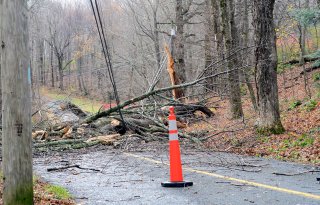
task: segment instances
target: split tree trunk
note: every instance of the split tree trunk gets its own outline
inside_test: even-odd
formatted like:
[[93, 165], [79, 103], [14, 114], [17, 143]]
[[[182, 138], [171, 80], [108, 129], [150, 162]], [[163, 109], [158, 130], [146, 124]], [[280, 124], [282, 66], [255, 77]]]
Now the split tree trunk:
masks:
[[[165, 51], [168, 57], [168, 61], [167, 70], [168, 71], [172, 86], [180, 84], [178, 79], [175, 71], [175, 67], [174, 60], [171, 54], [167, 45], [165, 47]], [[173, 89], [172, 91], [173, 97], [176, 101], [179, 97], [180, 93], [179, 94], [179, 89]]]
[[256, 48], [255, 53], [255, 76], [257, 92], [257, 98], [259, 118], [257, 122], [258, 130], [259, 131], [266, 134], [271, 133], [277, 134], [285, 131], [281, 123], [280, 116], [278, 96], [277, 73], [276, 74], [277, 62], [276, 37], [273, 17], [273, 13], [275, 0], [254, 0], [253, 4], [254, 6], [254, 16], [255, 38], [255, 44]]
[[2, 70], [2, 85], [3, 91], [2, 98], [4, 103], [2, 107], [3, 113], [2, 131], [3, 137], [2, 143], [3, 169], [3, 181], [4, 185], [3, 196], [3, 202], [7, 205], [33, 205], [33, 199], [32, 161], [31, 113], [30, 76], [28, 37], [28, 25], [27, 21], [28, 15], [27, 4], [27, 0], [3, 0], [3, 8], [1, 14], [3, 33], [1, 54], [2, 54], [1, 64]]

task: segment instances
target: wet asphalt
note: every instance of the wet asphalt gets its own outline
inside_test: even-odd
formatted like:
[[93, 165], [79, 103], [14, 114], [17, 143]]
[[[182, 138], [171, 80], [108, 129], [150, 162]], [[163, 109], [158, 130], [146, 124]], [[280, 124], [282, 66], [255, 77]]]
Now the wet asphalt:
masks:
[[[127, 153], [115, 150], [101, 150], [88, 153], [62, 153], [51, 155], [34, 157], [34, 169], [37, 175], [49, 182], [66, 187], [74, 197], [78, 204], [94, 205], [113, 204], [127, 205], [149, 204], [155, 205], [170, 204], [186, 205], [184, 204], [233, 205], [320, 205], [320, 184], [315, 179], [320, 176], [320, 172], [311, 172], [320, 170], [320, 168], [299, 164], [259, 158], [239, 156], [231, 154], [211, 152], [192, 151], [182, 151], [182, 158], [184, 170], [184, 180], [194, 182], [193, 187], [181, 188], [162, 188], [160, 183], [169, 180], [168, 155], [163, 151]], [[50, 168], [76, 164], [85, 169], [72, 168], [50, 172], [46, 170]], [[273, 173], [292, 175], [292, 176], [277, 175]], [[220, 178], [226, 176], [231, 178]]]

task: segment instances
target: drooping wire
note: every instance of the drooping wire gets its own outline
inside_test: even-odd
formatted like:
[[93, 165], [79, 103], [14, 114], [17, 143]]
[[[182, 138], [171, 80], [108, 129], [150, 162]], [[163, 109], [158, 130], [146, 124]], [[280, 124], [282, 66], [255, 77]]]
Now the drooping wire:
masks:
[[[94, 16], [98, 32], [101, 43], [104, 56], [106, 62], [107, 68], [112, 86], [113, 88], [117, 106], [119, 106], [120, 102], [120, 101], [117, 89], [116, 84], [114, 77], [113, 69], [112, 65], [111, 58], [109, 51], [108, 46], [105, 35], [102, 22], [98, 4], [97, 1], [98, 0], [94, 0], [94, 4], [92, 0], [90, 0], [90, 2]], [[126, 124], [124, 120], [123, 115], [121, 111], [121, 108], [118, 108], [118, 110], [121, 120], [122, 121], [124, 130], [126, 131]]]

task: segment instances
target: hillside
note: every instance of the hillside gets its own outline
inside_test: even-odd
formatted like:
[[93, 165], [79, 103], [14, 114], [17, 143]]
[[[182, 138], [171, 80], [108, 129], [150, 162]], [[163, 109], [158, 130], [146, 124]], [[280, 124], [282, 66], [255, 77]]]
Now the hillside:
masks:
[[254, 127], [256, 116], [255, 112], [251, 105], [248, 95], [243, 96], [243, 105], [245, 116], [243, 120], [229, 120], [228, 101], [222, 101], [215, 104], [218, 108], [215, 113], [216, 115], [205, 123], [201, 122], [191, 126], [188, 130], [207, 130], [209, 136], [213, 136], [206, 141], [206, 146], [211, 149], [221, 151], [257, 156], [270, 157], [278, 159], [305, 162], [316, 164], [320, 164], [320, 91], [319, 70], [308, 73], [308, 80], [311, 92], [311, 99], [306, 95], [304, 87], [304, 77], [300, 74], [303, 69], [302, 67], [295, 67], [278, 75], [279, 95], [282, 122], [286, 130], [285, 134], [266, 136], [260, 135], [255, 132]]

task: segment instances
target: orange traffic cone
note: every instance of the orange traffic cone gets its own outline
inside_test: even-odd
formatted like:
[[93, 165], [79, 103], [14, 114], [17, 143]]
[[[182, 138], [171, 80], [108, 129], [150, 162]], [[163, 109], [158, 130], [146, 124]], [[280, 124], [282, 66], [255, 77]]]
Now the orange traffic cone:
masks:
[[178, 133], [177, 126], [176, 117], [174, 113], [174, 107], [172, 106], [170, 107], [169, 122], [169, 142], [170, 162], [170, 181], [161, 183], [162, 187], [183, 187], [192, 186], [194, 182], [189, 182], [183, 181], [182, 166], [181, 164], [180, 147], [178, 139]]

